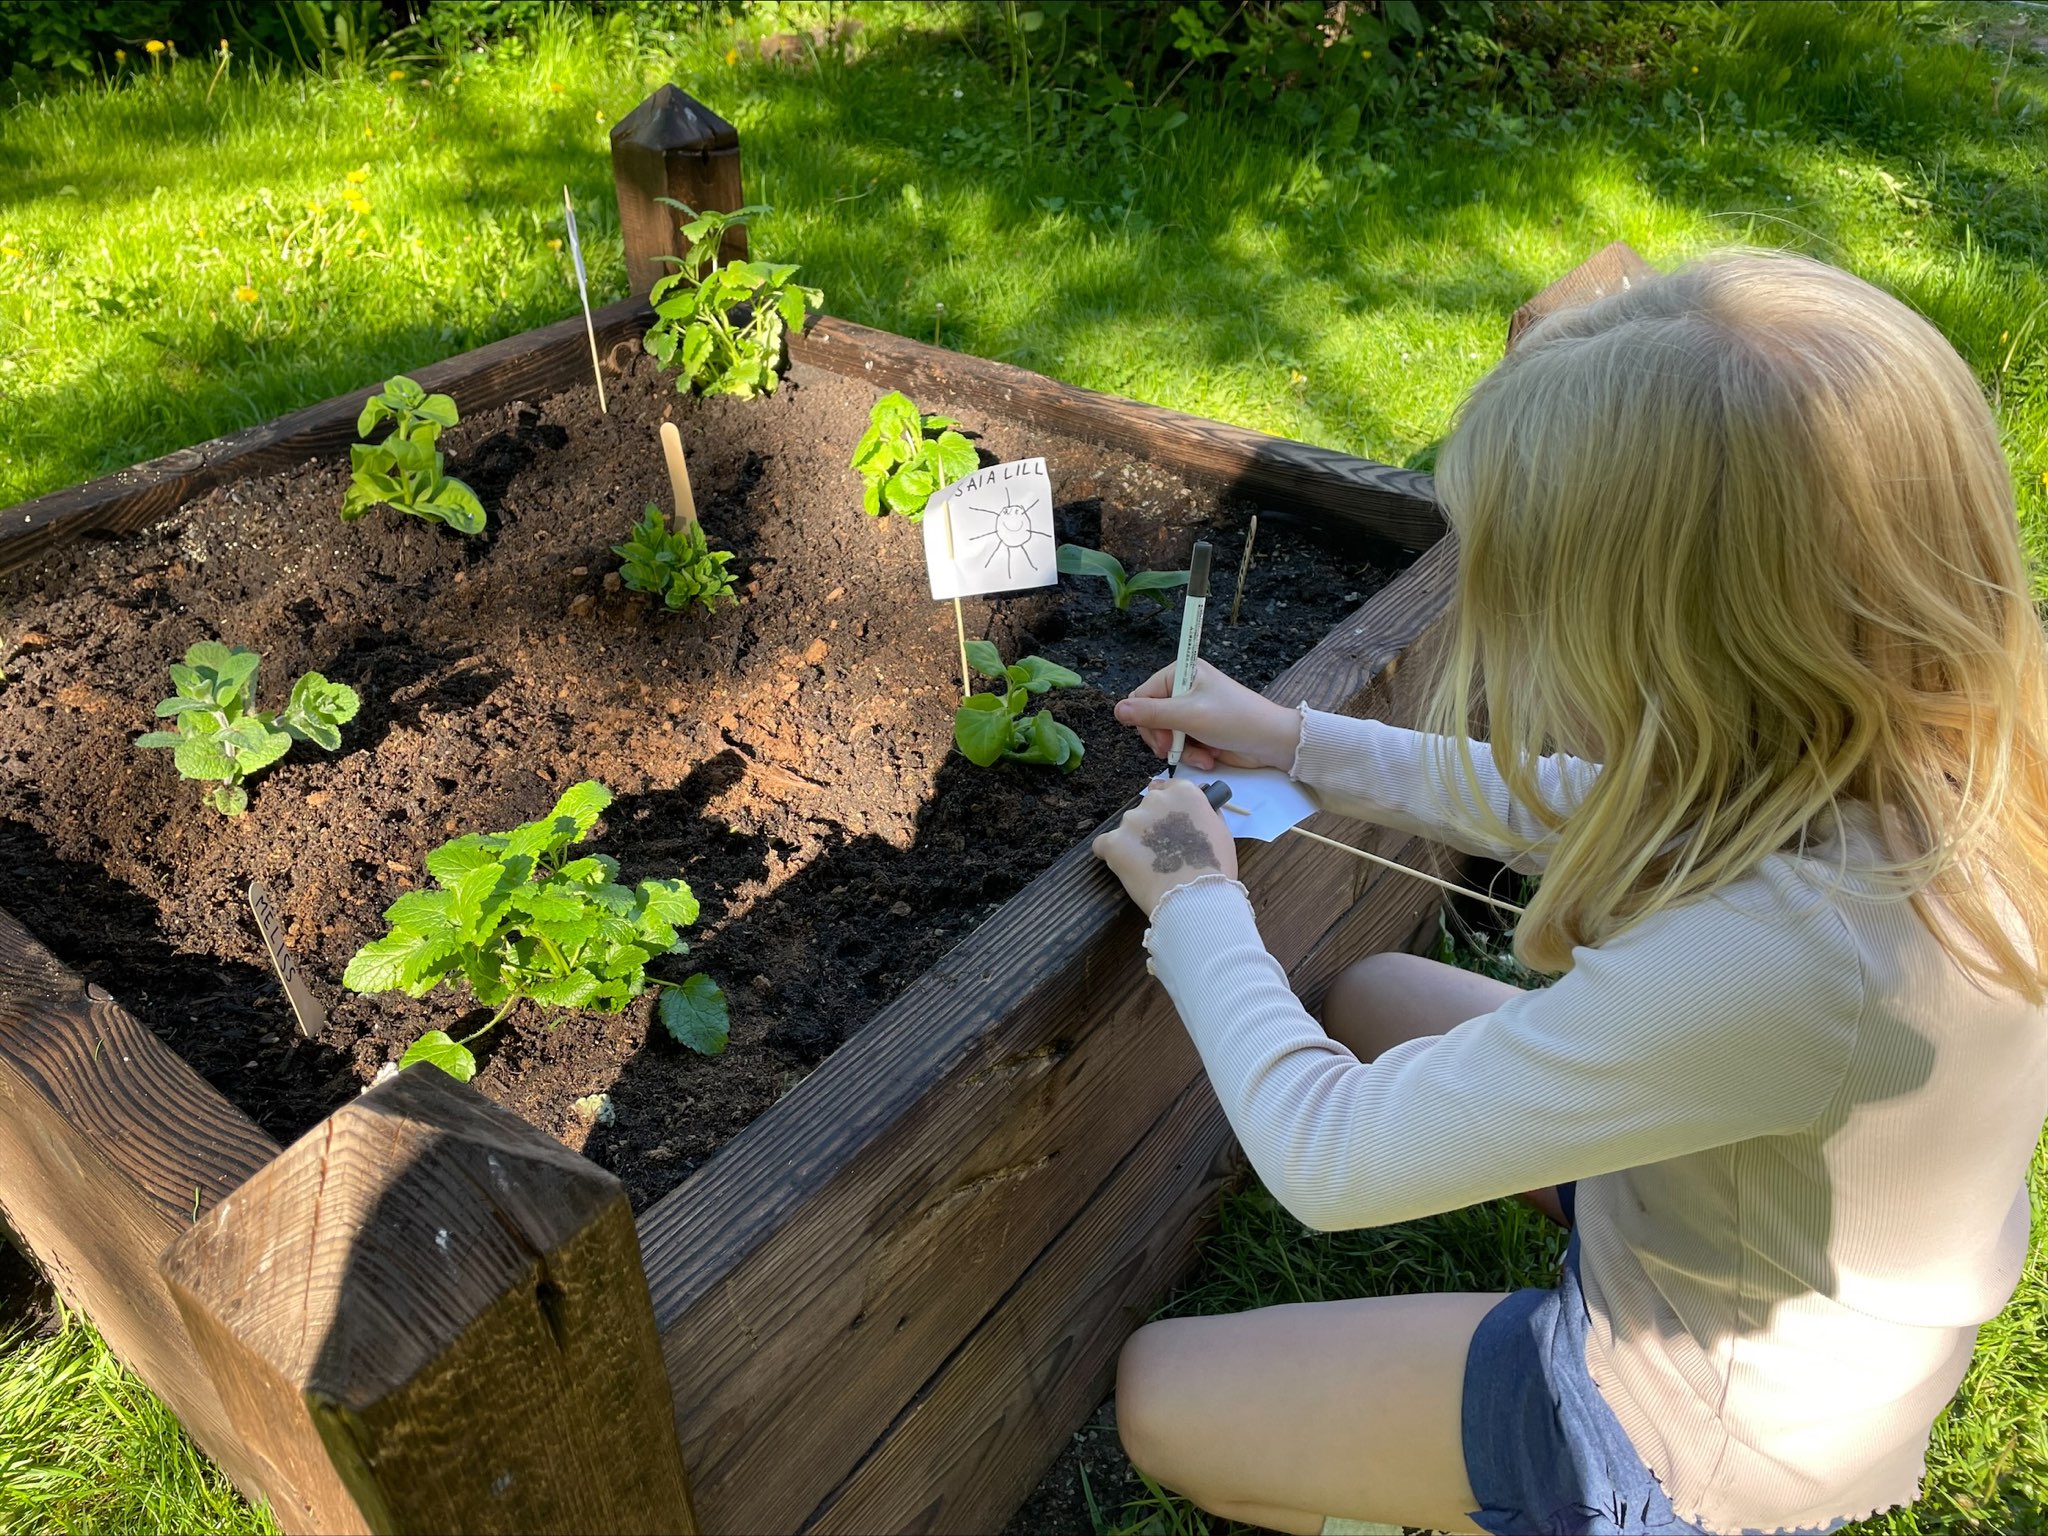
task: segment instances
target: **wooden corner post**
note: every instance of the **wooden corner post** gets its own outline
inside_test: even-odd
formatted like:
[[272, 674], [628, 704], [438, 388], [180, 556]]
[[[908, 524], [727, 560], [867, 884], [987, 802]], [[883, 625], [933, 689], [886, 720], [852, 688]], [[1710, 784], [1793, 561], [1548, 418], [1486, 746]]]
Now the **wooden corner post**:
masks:
[[[659, 258], [684, 256], [689, 244], [680, 236], [681, 213], [656, 199], [667, 196], [695, 210], [735, 211], [743, 206], [738, 132], [733, 125], [674, 85], [663, 84], [614, 126], [611, 132], [611, 153], [630, 292], [645, 298], [656, 279], [676, 269], [673, 263]], [[727, 229], [718, 254], [721, 262], [746, 258], [748, 249], [744, 226]]]
[[187, 1329], [283, 1527], [296, 1532], [695, 1532], [673, 1412], [631, 1212], [618, 1180], [435, 1068], [418, 1064], [341, 1109], [244, 1184], [164, 1254], [161, 1268]]

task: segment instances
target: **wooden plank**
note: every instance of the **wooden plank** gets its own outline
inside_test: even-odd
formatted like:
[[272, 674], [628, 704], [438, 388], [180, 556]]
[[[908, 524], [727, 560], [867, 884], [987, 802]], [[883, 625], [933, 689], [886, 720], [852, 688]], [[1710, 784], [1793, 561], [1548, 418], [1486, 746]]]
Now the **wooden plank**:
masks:
[[909, 394], [927, 409], [946, 400], [970, 399], [991, 412], [1116, 448], [1268, 504], [1275, 520], [1388, 541], [1410, 551], [1426, 550], [1447, 531], [1430, 476], [1101, 392], [1079, 389], [1004, 363], [976, 358], [824, 315], [788, 343], [792, 359]]
[[1658, 276], [1657, 270], [1625, 242], [1615, 242], [1602, 249], [1519, 307], [1511, 317], [1505, 349], [1511, 352], [1524, 333], [1539, 320], [1552, 313], [1581, 306], [1596, 299]]
[[161, 1269], [236, 1430], [261, 1466], [261, 1485], [286, 1528], [306, 1532], [695, 1532], [629, 1204], [617, 1179], [436, 1068], [419, 1063], [340, 1109], [244, 1184], [165, 1253]]
[[0, 1207], [10, 1228], [67, 1302], [90, 1318], [119, 1358], [170, 1405], [203, 1449], [248, 1493], [258, 1492], [255, 1468], [188, 1340], [155, 1262], [173, 1238], [276, 1155], [277, 1146], [97, 985], [89, 985], [62, 965], [11, 916], [0, 911]]
[[[908, 1400], [1195, 1074], [1196, 1059], [1167, 999], [1145, 979], [1137, 960], [1139, 917], [1082, 843], [978, 930], [693, 1179], [642, 1217], [642, 1243], [699, 1509], [708, 1531], [794, 1529], [847, 1473]], [[1450, 561], [1427, 556], [1267, 691], [1275, 697], [1339, 707], [1360, 698], [1443, 608]], [[1260, 900], [1282, 963], [1297, 959], [1369, 878], [1368, 866], [1302, 839], [1246, 847], [1242, 875]], [[1337, 830], [1371, 847], [1398, 836], [1339, 823]], [[795, 1376], [807, 1384], [794, 1398], [778, 1385]]]
[[[126, 533], [149, 526], [197, 495], [236, 478], [288, 468], [320, 454], [339, 454], [356, 440], [356, 421], [367, 395], [382, 387], [382, 380], [267, 422], [159, 457], [85, 484], [52, 492], [0, 512], [0, 573], [33, 562], [49, 549], [87, 532]], [[493, 343], [416, 371], [412, 376], [430, 390], [452, 394], [463, 413], [474, 413], [524, 397], [542, 396], [583, 381], [590, 374], [588, 345], [581, 312], [566, 320]], [[652, 315], [641, 300], [627, 299], [595, 312], [599, 349], [641, 334]]]
[[[912, 1401], [879, 1445], [804, 1527], [814, 1534], [999, 1530], [1066, 1439], [1109, 1390], [1118, 1349], [1191, 1262], [1218, 1193], [1238, 1163], [1228, 1123], [1204, 1076], [1197, 1074], [1090, 1201]], [[1421, 883], [1382, 872], [1289, 976], [1312, 1011], [1337, 971], [1369, 953], [1410, 944], [1423, 917], [1438, 910], [1435, 894]], [[1392, 855], [1433, 872], [1454, 870], [1458, 856], [1414, 838]]]

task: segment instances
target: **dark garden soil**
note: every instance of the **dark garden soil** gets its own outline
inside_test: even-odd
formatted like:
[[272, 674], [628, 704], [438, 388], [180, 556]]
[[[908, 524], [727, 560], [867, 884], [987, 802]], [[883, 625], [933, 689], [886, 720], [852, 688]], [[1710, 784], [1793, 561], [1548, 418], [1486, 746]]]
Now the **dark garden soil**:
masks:
[[[716, 1060], [681, 1049], [654, 1024], [651, 994], [618, 1016], [519, 1008], [481, 1044], [478, 1088], [619, 1174], [638, 1209], [665, 1193], [1142, 784], [1153, 762], [1111, 715], [1113, 701], [1172, 657], [1176, 614], [1114, 613], [1102, 582], [1070, 577], [1059, 591], [965, 605], [970, 633], [1074, 667], [1091, 685], [1048, 697], [1088, 746], [1081, 769], [975, 768], [950, 748], [959, 671], [952, 611], [927, 596], [917, 527], [863, 517], [848, 457], [878, 390], [803, 368], [766, 401], [691, 401], [642, 358], [609, 387], [609, 416], [588, 388], [465, 418], [442, 445], [491, 513], [488, 535], [474, 541], [383, 508], [352, 526], [338, 520], [347, 467], [332, 459], [220, 489], [139, 538], [72, 544], [0, 585], [0, 848], [8, 906], [69, 965], [107, 988], [274, 1137], [288, 1142], [357, 1092], [426, 1028], [463, 1033], [486, 1017], [462, 992], [360, 996], [340, 990], [340, 973], [396, 895], [423, 884], [423, 854], [457, 832], [501, 830], [544, 813], [565, 786], [595, 777], [618, 795], [592, 846], [619, 859], [623, 880], [682, 876], [703, 902], [690, 955], [657, 962], [658, 975], [708, 971], [732, 1000], [732, 1047]], [[1248, 506], [1107, 451], [966, 412], [985, 462], [1043, 453], [1050, 465], [1061, 539], [1105, 548], [1136, 568], [1180, 566], [1197, 531], [1214, 538], [1218, 577], [1204, 653], [1254, 685], [1273, 678], [1390, 576], [1264, 529], [1239, 626], [1225, 624]], [[212, 637], [263, 653], [257, 703], [272, 709], [308, 667], [355, 687], [364, 704], [333, 756], [304, 745], [253, 782], [250, 813], [223, 819], [162, 752], [134, 749], [188, 644]], [[670, 612], [611, 589], [611, 550], [649, 500], [668, 501], [655, 427], [666, 416], [680, 424], [706, 533], [735, 553], [745, 599], [714, 614]], [[244, 893], [252, 877], [268, 881], [330, 1020], [317, 1041], [302, 1041], [263, 956]]]

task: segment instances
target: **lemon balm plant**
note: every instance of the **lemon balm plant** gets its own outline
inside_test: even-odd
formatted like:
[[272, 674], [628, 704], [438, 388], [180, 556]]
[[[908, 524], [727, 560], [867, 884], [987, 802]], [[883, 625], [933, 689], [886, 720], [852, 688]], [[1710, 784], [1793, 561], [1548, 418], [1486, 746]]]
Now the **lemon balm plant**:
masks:
[[700, 904], [681, 880], [644, 879], [635, 889], [617, 883], [618, 864], [602, 854], [568, 859], [568, 848], [588, 836], [614, 797], [597, 781], [583, 781], [566, 790], [546, 816], [504, 832], [461, 835], [425, 855], [425, 867], [439, 889], [406, 892], [383, 912], [391, 931], [360, 949], [344, 971], [343, 986], [364, 993], [400, 990], [419, 998], [443, 984], [465, 983], [479, 1004], [496, 1009], [484, 1024], [458, 1040], [441, 1029], [427, 1031], [400, 1057], [400, 1067], [424, 1060], [466, 1082], [477, 1072], [470, 1044], [496, 1026], [522, 997], [555, 1008], [592, 1008], [616, 1014], [651, 987], [660, 989], [659, 1018], [677, 1042], [709, 1056], [723, 1052], [729, 1035], [728, 1008], [721, 989], [701, 972], [679, 983], [646, 976], [650, 960], [688, 952], [677, 931], [696, 921]]
[[947, 416], [922, 414], [910, 397], [894, 390], [877, 400], [871, 411], [870, 424], [856, 446], [849, 466], [864, 477], [863, 510], [873, 518], [890, 511], [920, 523], [930, 496], [978, 468], [978, 455], [969, 440], [953, 429], [959, 423]]
[[428, 393], [410, 377], [396, 376], [365, 404], [358, 421], [358, 435], [365, 438], [382, 421], [391, 420], [393, 429], [380, 443], [359, 442], [351, 447], [351, 480], [344, 497], [342, 519], [351, 522], [382, 503], [472, 536], [485, 531], [485, 511], [471, 487], [443, 473], [444, 458], [435, 446], [442, 431], [458, 423], [458, 411], [450, 395]]
[[752, 204], [729, 213], [694, 210], [671, 198], [657, 198], [690, 218], [679, 233], [690, 244], [687, 256], [663, 258], [677, 262], [680, 269], [654, 282], [649, 296], [657, 318], [642, 340], [647, 351], [677, 372], [677, 389], [750, 398], [773, 391], [778, 381], [786, 331], [802, 329], [808, 311], [823, 304], [822, 291], [794, 283], [795, 265], [736, 260], [720, 264], [717, 253], [725, 232], [770, 209]]
[[250, 803], [244, 780], [285, 756], [295, 741], [306, 741], [331, 752], [340, 747], [340, 727], [356, 716], [360, 702], [354, 690], [310, 670], [296, 680], [283, 709], [266, 715], [252, 706], [261, 653], [204, 640], [189, 647], [183, 662], [169, 668], [177, 693], [156, 706], [156, 715], [176, 721], [173, 730], [149, 732], [135, 741], [140, 748], [171, 748], [180, 776], [216, 785], [208, 794], [209, 803], [226, 816], [240, 815]]

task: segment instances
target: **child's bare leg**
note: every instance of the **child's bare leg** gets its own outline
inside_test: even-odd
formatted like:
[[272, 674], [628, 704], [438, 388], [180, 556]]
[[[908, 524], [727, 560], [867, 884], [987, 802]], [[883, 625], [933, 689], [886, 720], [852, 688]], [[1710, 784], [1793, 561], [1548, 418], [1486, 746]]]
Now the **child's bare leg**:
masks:
[[[1520, 993], [1520, 989], [1500, 981], [1408, 953], [1386, 951], [1355, 963], [1335, 978], [1325, 1000], [1322, 1021], [1325, 1032], [1366, 1062], [1407, 1040], [1446, 1033], [1457, 1024], [1490, 1012]], [[1566, 1222], [1554, 1187], [1525, 1192], [1521, 1197], [1562, 1227]]]
[[1472, 1333], [1499, 1295], [1453, 1293], [1276, 1306], [1237, 1315], [1170, 1319], [1143, 1327], [1126, 1344], [1119, 1364], [1116, 1419], [1125, 1450], [1137, 1468], [1216, 1515], [1285, 1532], [1316, 1533], [1327, 1516], [1405, 1524], [1441, 1532], [1472, 1532], [1466, 1513], [1476, 1507], [1463, 1458], [1461, 1412], [1465, 1360]]

